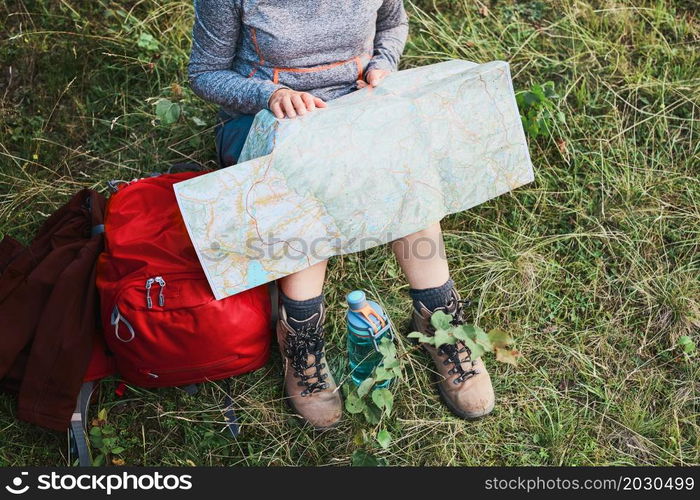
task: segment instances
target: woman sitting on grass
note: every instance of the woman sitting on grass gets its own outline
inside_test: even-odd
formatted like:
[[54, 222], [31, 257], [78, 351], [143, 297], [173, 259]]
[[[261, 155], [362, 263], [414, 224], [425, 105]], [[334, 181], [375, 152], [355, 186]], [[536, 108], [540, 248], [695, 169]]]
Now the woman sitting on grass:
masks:
[[[256, 112], [267, 108], [279, 119], [291, 119], [330, 105], [329, 101], [368, 85], [375, 88], [391, 72], [396, 70], [408, 33], [407, 17], [401, 0], [196, 0], [192, 50], [189, 71], [192, 90], [202, 98], [222, 106], [221, 121], [216, 133], [217, 154], [221, 167], [235, 165]], [[342, 413], [342, 401], [337, 387], [325, 361], [323, 288], [327, 262], [322, 262], [278, 280], [281, 298], [277, 335], [285, 366], [285, 394], [294, 411], [316, 428], [326, 428], [338, 423]], [[464, 321], [463, 304], [449, 275], [440, 225], [438, 221], [427, 229], [392, 242], [392, 248], [411, 287], [409, 293], [413, 301], [412, 329], [432, 336], [431, 313], [440, 310], [452, 315], [456, 323]], [[494, 406], [494, 395], [489, 375], [481, 360], [471, 360], [469, 350], [461, 343], [436, 347], [424, 345], [434, 361], [439, 376], [438, 391], [448, 408], [463, 419], [474, 419], [488, 414]]]

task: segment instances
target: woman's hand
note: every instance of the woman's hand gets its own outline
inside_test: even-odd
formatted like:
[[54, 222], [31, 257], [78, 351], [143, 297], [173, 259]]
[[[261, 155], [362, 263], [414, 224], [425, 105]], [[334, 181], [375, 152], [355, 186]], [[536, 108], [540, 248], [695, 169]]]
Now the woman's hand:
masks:
[[309, 112], [319, 108], [324, 108], [327, 106], [324, 101], [306, 92], [300, 92], [285, 88], [274, 91], [269, 100], [269, 110], [278, 118], [294, 118], [299, 115], [302, 116]]
[[389, 71], [377, 69], [373, 69], [368, 72], [366, 76], [366, 80], [357, 80], [356, 84], [358, 89], [366, 88], [367, 86], [374, 87], [378, 86], [385, 77], [391, 73]]

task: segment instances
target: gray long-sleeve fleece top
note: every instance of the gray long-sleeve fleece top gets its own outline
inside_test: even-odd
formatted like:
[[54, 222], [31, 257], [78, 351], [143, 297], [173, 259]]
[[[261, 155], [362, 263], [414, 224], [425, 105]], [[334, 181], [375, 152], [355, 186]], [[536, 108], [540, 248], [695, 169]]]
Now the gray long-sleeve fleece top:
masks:
[[395, 71], [408, 34], [408, 23], [402, 0], [195, 0], [195, 17], [189, 72], [191, 87], [201, 98], [218, 104], [232, 116], [242, 113], [253, 114], [266, 107], [271, 94], [279, 88], [286, 87], [299, 91], [307, 91], [324, 100], [331, 100], [354, 90], [356, 80], [372, 68]]

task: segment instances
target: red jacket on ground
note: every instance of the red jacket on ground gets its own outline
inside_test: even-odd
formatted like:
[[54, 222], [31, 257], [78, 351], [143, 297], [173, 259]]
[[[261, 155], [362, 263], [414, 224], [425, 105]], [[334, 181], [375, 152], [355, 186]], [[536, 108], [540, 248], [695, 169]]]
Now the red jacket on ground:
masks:
[[51, 429], [66, 430], [83, 380], [99, 378], [110, 373], [102, 338], [98, 331], [98, 296], [95, 285], [95, 263], [103, 247], [103, 236], [100, 231], [105, 205], [105, 198], [95, 191], [84, 189], [46, 220], [30, 245], [26, 248], [7, 235], [0, 243], [0, 387], [18, 392], [18, 418]]

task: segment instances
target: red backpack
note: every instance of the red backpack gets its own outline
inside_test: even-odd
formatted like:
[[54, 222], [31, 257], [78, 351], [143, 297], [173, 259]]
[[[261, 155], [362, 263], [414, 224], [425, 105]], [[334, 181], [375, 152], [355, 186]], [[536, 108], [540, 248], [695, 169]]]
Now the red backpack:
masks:
[[183, 172], [152, 177], [121, 184], [107, 202], [105, 217], [105, 251], [100, 255], [97, 265], [97, 286], [100, 293], [102, 322], [106, 342], [115, 359], [117, 372], [125, 381], [143, 387], [177, 386], [226, 378], [255, 370], [265, 364], [268, 358], [271, 339], [270, 320], [270, 299], [265, 285], [219, 300], [215, 300], [180, 215], [173, 189], [173, 184], [206, 172]]

